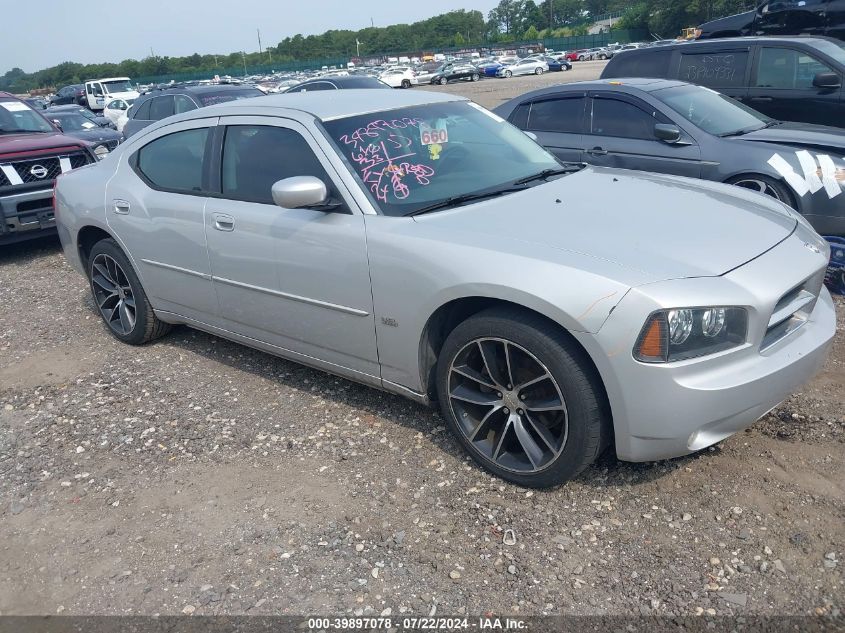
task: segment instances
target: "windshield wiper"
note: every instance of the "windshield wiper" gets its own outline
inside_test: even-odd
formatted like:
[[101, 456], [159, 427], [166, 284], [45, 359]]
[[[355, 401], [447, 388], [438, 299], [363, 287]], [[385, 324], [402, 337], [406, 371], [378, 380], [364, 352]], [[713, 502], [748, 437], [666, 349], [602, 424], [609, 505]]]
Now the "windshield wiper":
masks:
[[515, 192], [522, 191], [529, 187], [523, 186], [515, 186], [490, 191], [456, 196], [451, 197], [433, 204], [422, 207], [405, 215], [405, 217], [412, 217], [443, 209], [453, 207], [458, 205]]
[[724, 138], [744, 135], [749, 133], [764, 128], [743, 128], [729, 132], [724, 133], [719, 135], [719, 137]]
[[545, 180], [553, 176], [573, 173], [582, 170], [585, 166], [585, 164], [575, 164], [564, 167], [551, 169], [546, 169], [536, 174], [514, 181], [513, 185], [523, 185], [536, 180]]
[[785, 123], [782, 121], [776, 120], [772, 120], [764, 125], [761, 129], [767, 129], [778, 126], [782, 125]]

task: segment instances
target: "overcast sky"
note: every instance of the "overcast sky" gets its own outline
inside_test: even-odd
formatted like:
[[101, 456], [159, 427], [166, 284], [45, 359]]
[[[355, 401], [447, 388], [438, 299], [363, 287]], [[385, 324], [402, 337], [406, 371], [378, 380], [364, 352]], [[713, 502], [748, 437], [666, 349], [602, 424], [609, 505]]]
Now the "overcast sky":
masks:
[[[69, 2], [65, 0], [41, 0], [25, 9], [23, 4], [5, 11], [0, 36], [0, 75], [15, 66], [30, 72], [66, 61], [86, 63], [121, 61], [128, 58], [139, 59], [149, 55], [151, 49], [159, 56], [181, 56], [195, 53], [227, 53], [240, 50], [257, 51], [256, 27], [261, 29], [262, 44], [277, 45], [283, 38], [297, 34], [317, 34], [329, 29], [359, 29], [370, 25], [371, 17], [375, 26], [413, 22], [457, 8], [454, 0], [427, 0], [423, 2], [398, 2], [394, 0], [148, 0], [142, 2]], [[480, 10], [486, 15], [498, 0], [462, 0], [459, 8]]]

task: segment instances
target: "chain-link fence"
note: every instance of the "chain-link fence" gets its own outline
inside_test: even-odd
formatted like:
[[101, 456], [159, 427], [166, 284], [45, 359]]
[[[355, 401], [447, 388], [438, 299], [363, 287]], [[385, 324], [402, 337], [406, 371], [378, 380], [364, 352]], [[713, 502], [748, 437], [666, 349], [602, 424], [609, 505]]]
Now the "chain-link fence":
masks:
[[[361, 56], [368, 60], [386, 60], [392, 57], [443, 54], [449, 55], [464, 54], [473, 51], [484, 54], [491, 51], [520, 50], [532, 49], [542, 45], [545, 49], [558, 51], [600, 47], [613, 43], [626, 43], [649, 39], [647, 31], [634, 29], [614, 29], [604, 33], [557, 38], [549, 38], [532, 41], [496, 42], [458, 48], [427, 49], [421, 52], [391, 51]], [[260, 65], [242, 65], [230, 67], [223, 67], [210, 71], [171, 74], [133, 78], [138, 84], [149, 84], [212, 79], [215, 75], [232, 77], [255, 76], [330, 68], [346, 68], [349, 57], [328, 57], [316, 59], [275, 63]]]

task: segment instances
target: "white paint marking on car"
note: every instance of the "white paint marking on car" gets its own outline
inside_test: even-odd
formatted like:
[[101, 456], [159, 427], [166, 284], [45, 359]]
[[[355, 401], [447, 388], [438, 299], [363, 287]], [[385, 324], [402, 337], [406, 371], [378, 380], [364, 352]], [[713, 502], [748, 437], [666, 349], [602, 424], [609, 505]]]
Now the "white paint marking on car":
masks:
[[841, 186], [836, 178], [837, 170], [830, 156], [826, 155], [816, 155], [815, 157], [805, 150], [795, 152], [804, 176], [799, 175], [787, 161], [779, 154], [774, 154], [768, 162], [799, 196], [803, 197], [809, 193], [813, 194], [824, 188], [830, 199], [842, 194]]

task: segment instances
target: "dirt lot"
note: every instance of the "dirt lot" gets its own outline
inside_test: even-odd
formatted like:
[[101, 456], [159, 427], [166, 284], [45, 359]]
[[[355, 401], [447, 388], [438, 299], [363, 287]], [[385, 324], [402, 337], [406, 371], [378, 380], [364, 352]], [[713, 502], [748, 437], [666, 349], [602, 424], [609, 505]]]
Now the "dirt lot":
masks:
[[[478, 614], [490, 611], [519, 614], [838, 614], [842, 607], [845, 546], [845, 333], [841, 324], [833, 352], [822, 375], [756, 426], [697, 456], [656, 464], [624, 464], [607, 455], [574, 482], [553, 491], [533, 492], [502, 483], [471, 464], [444, 428], [440, 415], [418, 405], [182, 327], [150, 347], [130, 348], [111, 339], [94, 311], [85, 281], [66, 265], [56, 242], [50, 240], [0, 249], [0, 613], [5, 614], [233, 614]], [[491, 107], [499, 99], [561, 76], [449, 85]], [[503, 544], [505, 531], [513, 530], [515, 545]], [[845, 323], [845, 303], [838, 301], [840, 323]]]

